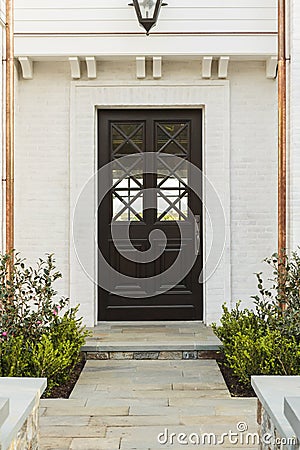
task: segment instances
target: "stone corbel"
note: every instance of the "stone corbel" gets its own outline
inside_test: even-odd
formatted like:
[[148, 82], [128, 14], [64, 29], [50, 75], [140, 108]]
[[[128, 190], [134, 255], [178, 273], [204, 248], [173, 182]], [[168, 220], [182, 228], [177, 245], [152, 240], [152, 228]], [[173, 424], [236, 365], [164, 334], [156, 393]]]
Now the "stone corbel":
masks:
[[34, 79], [33, 78], [33, 61], [29, 59], [31, 58], [25, 57], [19, 57], [18, 59], [19, 61], [21, 66], [23, 79], [28, 80]]
[[153, 78], [156, 79], [160, 79], [162, 76], [162, 57], [153, 57]]
[[80, 79], [81, 75], [80, 65], [80, 61], [78, 57], [69, 57], [69, 60], [71, 72], [71, 77], [74, 79]]
[[144, 57], [136, 57], [136, 78], [139, 79], [144, 79], [146, 76], [146, 58]]
[[266, 61], [266, 78], [271, 79], [272, 79], [276, 78], [277, 72], [278, 59], [277, 56], [270, 56]]
[[89, 79], [95, 79], [97, 76], [97, 72], [96, 61], [95, 57], [86, 57], [87, 75]]
[[208, 79], [211, 78], [212, 70], [212, 64], [213, 58], [211, 57], [203, 57], [202, 62], [202, 78]]
[[221, 57], [219, 58], [218, 67], [218, 78], [223, 79], [227, 78], [228, 74], [228, 69], [230, 57]]

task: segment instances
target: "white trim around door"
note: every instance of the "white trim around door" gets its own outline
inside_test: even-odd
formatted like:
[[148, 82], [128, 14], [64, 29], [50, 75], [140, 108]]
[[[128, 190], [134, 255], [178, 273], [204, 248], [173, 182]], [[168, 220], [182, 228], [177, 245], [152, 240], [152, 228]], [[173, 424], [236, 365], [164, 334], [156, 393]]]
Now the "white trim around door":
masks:
[[[84, 187], [97, 171], [97, 109], [113, 109], [163, 108], [181, 109], [188, 108], [201, 108], [203, 112], [203, 169], [206, 176], [217, 192], [221, 200], [226, 220], [226, 240], [223, 254], [217, 268], [204, 284], [204, 322], [208, 324], [220, 317], [222, 303], [231, 301], [231, 260], [230, 227], [230, 113], [229, 83], [226, 79], [216, 81], [201, 81], [188, 84], [158, 81], [101, 83], [97, 82], [73, 82], [71, 91], [70, 114], [71, 118], [70, 127], [70, 234], [71, 238], [70, 251], [70, 297], [73, 304], [80, 303], [80, 313], [88, 326], [94, 326], [97, 322], [97, 287], [95, 283], [98, 268], [96, 254], [97, 236], [96, 207], [97, 201], [96, 184], [91, 197], [87, 203], [85, 213], [78, 224], [79, 230], [80, 245], [84, 250], [83, 260], [78, 260], [72, 236], [74, 211], [78, 198]], [[211, 240], [211, 229], [208, 215], [204, 215], [203, 231], [204, 235], [204, 261], [208, 253]], [[207, 186], [203, 185], [204, 200]]]

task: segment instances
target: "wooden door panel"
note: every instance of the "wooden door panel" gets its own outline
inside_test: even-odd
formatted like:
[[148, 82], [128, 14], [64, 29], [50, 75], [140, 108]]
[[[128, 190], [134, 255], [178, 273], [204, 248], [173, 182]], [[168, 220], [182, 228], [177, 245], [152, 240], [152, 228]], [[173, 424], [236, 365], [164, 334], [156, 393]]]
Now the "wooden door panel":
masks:
[[[101, 204], [98, 213], [98, 244], [101, 252], [114, 270], [129, 277], [119, 285], [115, 285], [111, 293], [99, 287], [99, 320], [189, 320], [202, 319], [202, 287], [198, 281], [202, 263], [202, 250], [199, 255], [187, 276], [179, 270], [178, 282], [169, 286], [168, 271], [182, 254], [181, 247], [186, 245], [193, 251], [195, 239], [195, 227], [190, 219], [189, 214], [202, 216], [202, 202], [189, 190], [189, 164], [192, 163], [201, 169], [202, 155], [202, 117], [201, 110], [108, 110], [98, 112], [98, 164], [100, 168], [112, 162], [111, 178], [112, 190]], [[166, 237], [166, 242], [157, 238], [152, 240], [154, 251], [164, 250], [161, 255], [148, 262], [133, 262], [135, 251], [146, 255], [150, 247], [149, 237], [154, 230], [161, 230]], [[158, 155], [165, 154], [174, 156], [166, 166], [163, 160], [156, 172], [145, 168], [143, 164], [143, 155], [153, 151]], [[136, 163], [131, 166], [122, 156], [136, 155]], [[151, 207], [148, 209], [147, 196], [151, 195]], [[143, 278], [154, 280], [150, 283], [143, 284]], [[182, 240], [180, 229], [185, 231], [185, 240]], [[202, 240], [202, 219], [199, 227]], [[127, 232], [130, 237], [130, 246], [126, 238]], [[113, 228], [114, 238], [111, 233], [111, 224]], [[200, 187], [203, 180], [199, 177]]]

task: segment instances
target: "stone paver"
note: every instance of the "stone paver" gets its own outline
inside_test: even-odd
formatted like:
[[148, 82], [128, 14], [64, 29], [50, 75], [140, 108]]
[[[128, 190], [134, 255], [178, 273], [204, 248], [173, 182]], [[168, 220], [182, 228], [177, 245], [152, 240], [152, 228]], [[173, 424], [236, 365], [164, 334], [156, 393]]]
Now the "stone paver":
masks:
[[[132, 449], [142, 450], [170, 448], [177, 450], [184, 448], [197, 448], [195, 444], [182, 445], [178, 440], [185, 436], [188, 440], [197, 434], [201, 438], [203, 434], [216, 433], [216, 439], [221, 439], [221, 433], [236, 432], [238, 423], [242, 422], [252, 434], [256, 432], [256, 399], [247, 399], [231, 398], [216, 362], [212, 360], [133, 360], [111, 359], [110, 360], [88, 361], [69, 400], [42, 400], [40, 421], [41, 431], [41, 450], [99, 450], [104, 449], [115, 450]], [[216, 447], [230, 449], [258, 449], [257, 445], [246, 445], [240, 442], [234, 445], [225, 439], [223, 445]], [[215, 447], [205, 442], [197, 447], [205, 450]], [[167, 435], [167, 441], [164, 445], [158, 441], [159, 434], [163, 440]]]
[[[77, 416], [72, 415], [68, 416], [64, 415], [63, 416], [59, 414], [52, 416], [45, 416], [44, 413], [43, 414], [40, 418], [40, 426], [43, 430], [47, 427], [51, 426], [55, 426], [60, 427], [60, 426], [67, 427], [73, 427], [71, 426], [81, 427], [88, 426], [90, 422], [90, 416], [86, 415], [86, 416], [75, 415]], [[41, 400], [42, 404], [43, 400]], [[43, 432], [42, 435], [44, 435]]]
[[100, 450], [104, 449], [111, 450], [119, 449], [120, 447], [120, 438], [74, 438], [71, 443], [70, 448], [72, 450]]
[[80, 416], [84, 415], [93, 416], [97, 415], [101, 416], [117, 416], [128, 415], [129, 411], [129, 407], [124, 407], [120, 406], [114, 407], [96, 406], [84, 407], [77, 407], [62, 405], [57, 404], [57, 406], [53, 408], [46, 408], [43, 417], [54, 416], [58, 416], [56, 415], [62, 416], [67, 415], [65, 416], [70, 416], [74, 415], [75, 416], [79, 415]]
[[[83, 349], [86, 352], [99, 352], [98, 359], [118, 358], [119, 359], [137, 359], [145, 358], [145, 354], [135, 355], [132, 352], [152, 353], [151, 358], [162, 359], [166, 356], [181, 359], [182, 357], [178, 351], [207, 350], [217, 350], [221, 347], [221, 342], [214, 334], [211, 328], [206, 326], [202, 322], [196, 321], [173, 322], [168, 322], [133, 322], [128, 322], [121, 324], [118, 322], [108, 322], [99, 323], [96, 327], [91, 329], [93, 336], [88, 339]], [[173, 355], [165, 355], [172, 350]]]
[[69, 450], [72, 440], [72, 438], [56, 438], [44, 436], [42, 432], [40, 439], [40, 448], [44, 450]]
[[83, 426], [76, 426], [72, 425], [72, 426], [63, 427], [62, 425], [48, 426], [43, 427], [43, 434], [48, 437], [52, 437], [56, 438], [58, 434], [59, 435], [64, 435], [65, 438], [78, 438], [76, 437], [84, 438], [82, 437], [89, 438], [104, 438], [106, 435], [106, 426], [97, 426], [99, 425], [91, 426], [90, 424], [85, 427]]

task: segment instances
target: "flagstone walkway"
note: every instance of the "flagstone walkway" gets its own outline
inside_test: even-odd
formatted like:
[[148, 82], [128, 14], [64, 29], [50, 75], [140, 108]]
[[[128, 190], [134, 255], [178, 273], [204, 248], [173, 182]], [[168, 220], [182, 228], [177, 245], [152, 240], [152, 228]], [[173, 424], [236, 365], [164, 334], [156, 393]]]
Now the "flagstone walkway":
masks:
[[[256, 399], [231, 398], [216, 362], [211, 360], [90, 360], [86, 364], [69, 400], [54, 399], [41, 401], [40, 421], [41, 431], [41, 450], [102, 450], [133, 449], [142, 450], [170, 448], [174, 449], [195, 448], [207, 449], [216, 448], [238, 449], [242, 448], [257, 449], [258, 445], [244, 443], [247, 433], [256, 433]], [[225, 440], [224, 445], [218, 445], [221, 433], [236, 433], [238, 428], [239, 432], [236, 444]], [[219, 437], [204, 435], [203, 433], [214, 433]], [[193, 442], [188, 445], [182, 444], [189, 439]], [[241, 432], [247, 427], [246, 433]]]

